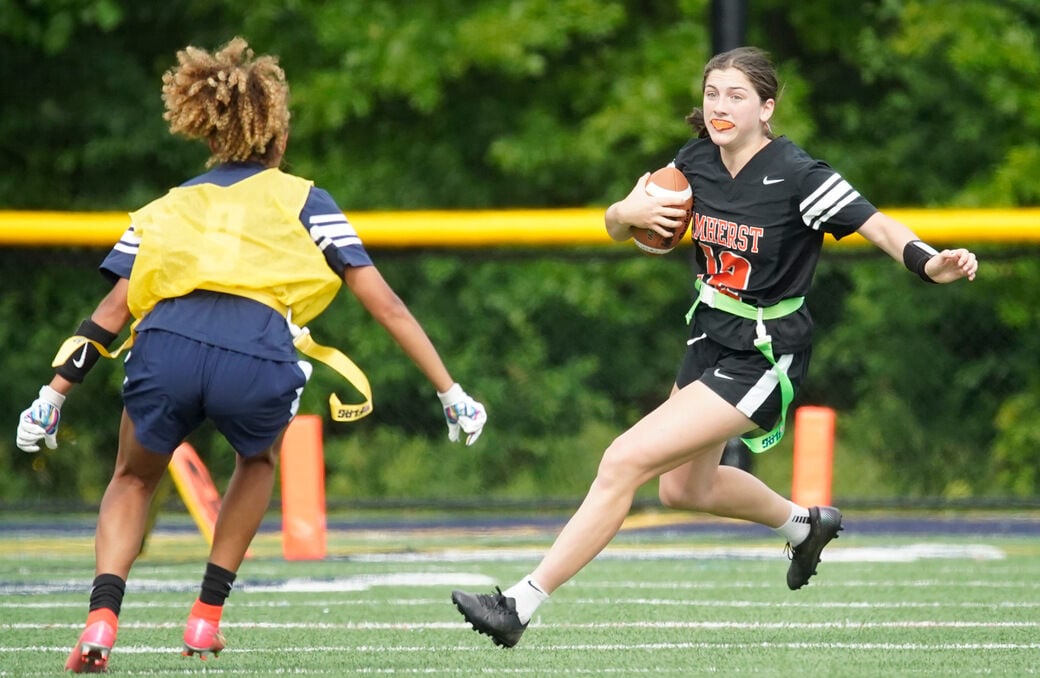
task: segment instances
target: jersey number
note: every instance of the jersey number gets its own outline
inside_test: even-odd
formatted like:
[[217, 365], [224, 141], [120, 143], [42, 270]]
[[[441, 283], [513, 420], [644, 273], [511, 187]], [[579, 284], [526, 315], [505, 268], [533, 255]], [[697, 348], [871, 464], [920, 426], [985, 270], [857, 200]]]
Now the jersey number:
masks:
[[[724, 292], [728, 290], [739, 292], [747, 289], [751, 272], [751, 264], [747, 259], [729, 250], [720, 251], [716, 257], [711, 247], [702, 243], [698, 243], [705, 257], [706, 265], [706, 274], [710, 276], [712, 286]], [[729, 296], [738, 296], [734, 293]]]

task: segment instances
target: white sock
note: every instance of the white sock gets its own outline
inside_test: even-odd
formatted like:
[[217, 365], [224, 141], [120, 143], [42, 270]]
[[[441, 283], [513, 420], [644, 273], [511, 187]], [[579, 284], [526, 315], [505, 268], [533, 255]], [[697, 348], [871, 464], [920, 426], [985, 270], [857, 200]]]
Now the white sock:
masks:
[[538, 607], [549, 598], [549, 594], [544, 591], [541, 586], [528, 575], [502, 593], [506, 596], [513, 598], [516, 602], [516, 610], [521, 623], [527, 624], [533, 616]]
[[799, 545], [808, 537], [810, 526], [809, 512], [807, 508], [802, 507], [792, 502], [790, 515], [786, 522], [777, 528], [773, 528], [776, 533], [785, 538], [792, 547]]

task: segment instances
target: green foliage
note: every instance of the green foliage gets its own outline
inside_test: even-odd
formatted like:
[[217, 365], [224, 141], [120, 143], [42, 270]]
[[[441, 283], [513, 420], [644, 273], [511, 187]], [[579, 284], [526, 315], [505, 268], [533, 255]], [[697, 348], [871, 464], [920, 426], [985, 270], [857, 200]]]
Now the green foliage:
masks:
[[[667, 393], [682, 343], [682, 301], [685, 291], [675, 294], [674, 281], [685, 279], [681, 258], [668, 262], [637, 256], [615, 259], [589, 253], [570, 263], [519, 255], [495, 257], [493, 253], [476, 258], [447, 255], [396, 258], [379, 264], [386, 278], [409, 304], [447, 360], [454, 377], [485, 404], [497, 426], [490, 426], [476, 449], [463, 451], [447, 442], [444, 424], [432, 392], [400, 350], [348, 299], [312, 324], [316, 337], [335, 336], [333, 326], [350, 326], [359, 336], [343, 344], [368, 373], [375, 390], [376, 412], [361, 422], [328, 430], [329, 464], [359, 472], [343, 486], [367, 496], [383, 496], [406, 472], [387, 470], [409, 468], [426, 482], [412, 487], [407, 496], [439, 496], [485, 492], [516, 497], [538, 484], [549, 494], [574, 494], [576, 478], [570, 471], [577, 464], [586, 470], [577, 487], [589, 481], [602, 450], [611, 438]], [[333, 375], [318, 367], [304, 406], [324, 413], [323, 394], [340, 387]], [[383, 431], [387, 425], [424, 441], [420, 446], [391, 442], [395, 434]], [[670, 332], [644, 334], [646, 324], [671, 325]]]
[[810, 84], [812, 95], [798, 113], [816, 121], [813, 137], [793, 137], [839, 170], [878, 204], [931, 206], [948, 205], [979, 206], [1038, 204], [1036, 177], [1040, 107], [1034, 94], [1040, 84], [1040, 19], [1032, 3], [930, 0], [850, 2], [834, 0], [794, 3], [772, 0], [756, 5], [758, 19], [751, 19], [752, 39], [772, 49], [781, 64], [793, 64], [799, 76]]
[[[682, 254], [653, 258], [622, 248], [548, 252], [373, 253], [381, 270], [426, 328], [457, 380], [488, 407], [492, 421], [475, 447], [448, 443], [440, 407], [427, 381], [346, 291], [310, 328], [318, 341], [342, 347], [366, 371], [374, 390], [375, 412], [353, 425], [327, 422], [327, 394], [336, 391], [345, 402], [354, 396], [345, 382], [319, 364], [304, 396], [300, 412], [323, 415], [329, 498], [363, 499], [574, 497], [583, 494], [608, 443], [667, 394], [686, 341], [682, 318], [689, 298], [689, 263]], [[1034, 496], [1040, 490], [1037, 416], [1040, 387], [1035, 366], [1040, 337], [1034, 297], [1040, 278], [1035, 252], [1004, 253], [982, 249], [983, 270], [976, 282], [942, 286], [925, 285], [883, 256], [825, 254], [809, 303], [817, 322], [817, 340], [810, 376], [796, 404], [822, 404], [838, 410], [835, 492], [850, 497]], [[9, 291], [0, 300], [0, 338], [8, 387], [0, 395], [0, 408], [13, 420], [51, 373], [47, 365], [54, 349], [92, 308], [106, 285], [93, 269], [104, 253], [92, 250], [0, 250], [0, 271]], [[120, 408], [121, 365], [103, 360], [69, 399], [63, 411], [58, 450], [28, 456], [15, 449], [12, 436], [0, 438], [0, 495], [9, 501], [54, 498], [98, 500], [112, 470]], [[234, 454], [211, 426], [204, 426], [190, 438], [221, 489], [233, 467]], [[790, 485], [790, 436], [777, 449], [755, 459], [758, 473], [781, 492]]]
[[[304, 71], [294, 82], [297, 132], [290, 155], [301, 171], [353, 179], [330, 185], [345, 205], [364, 207], [531, 205], [544, 206], [584, 204], [628, 187], [644, 166], [665, 164], [687, 133], [679, 113], [689, 106], [689, 63], [696, 62], [705, 39], [696, 22], [677, 21], [674, 9], [636, 25], [624, 2], [493, 0], [481, 3], [383, 3], [377, 12], [343, 5], [300, 6], [295, 19], [314, 25], [320, 50], [335, 57], [335, 68]], [[275, 43], [289, 69], [300, 46], [280, 40], [277, 31], [265, 23], [250, 31]], [[639, 162], [614, 185], [618, 146], [637, 148]], [[631, 48], [619, 51], [616, 43], [623, 34]]]
[[[996, 478], [995, 486], [1019, 496], [1036, 496], [1040, 491], [1040, 475], [1036, 450], [1040, 448], [1040, 373], [1035, 369], [1036, 357], [1040, 351], [1040, 315], [1037, 310], [1035, 292], [1040, 284], [1040, 269], [1023, 261], [1013, 261], [1001, 265], [1007, 278], [1015, 281], [1014, 289], [999, 298], [997, 306], [1001, 324], [1012, 329], [1017, 339], [1017, 353], [1025, 362], [1032, 357], [1034, 368], [1023, 367], [1020, 376], [1023, 387], [1010, 392], [998, 410], [995, 422], [997, 433], [993, 448]], [[1013, 362], [1005, 368], [1013, 371], [1016, 366]]]
[[212, 34], [189, 27], [222, 22], [220, 11], [207, 9], [208, 3], [180, 2], [127, 4], [108, 0], [16, 3], [0, 1], [0, 74], [4, 82], [4, 115], [0, 117], [0, 159], [6, 171], [0, 175], [0, 206], [32, 209], [129, 209], [143, 204], [201, 167], [206, 151], [170, 137], [161, 118], [160, 78], [191, 29], [194, 39], [214, 41], [226, 31], [220, 27]]
[[[1008, 262], [996, 257], [988, 259], [983, 248], [984, 273], [973, 283], [945, 286], [922, 285], [886, 260], [863, 261], [842, 273], [847, 277], [839, 322], [820, 330], [811, 373], [811, 395], [839, 408], [842, 439], [864, 445], [892, 470], [889, 479], [900, 493], [921, 496], [948, 496], [1010, 490], [1010, 477], [995, 478], [991, 454], [998, 412], [1018, 425], [1022, 421], [1009, 411], [1008, 397], [1031, 387], [1036, 341], [1024, 335], [1037, 332], [1035, 311], [1026, 323], [1021, 311], [1033, 288], [1021, 285], [1019, 271], [1035, 267], [1020, 257]], [[828, 294], [828, 284], [818, 284], [837, 275], [825, 261], [811, 302]], [[1010, 448], [1035, 463], [1035, 452], [1014, 444]], [[827, 396], [842, 393], [836, 402]]]
[[[640, 172], [666, 164], [690, 133], [682, 118], [698, 103], [702, 65], [711, 53], [709, 1], [511, 0], [350, 3], [303, 0], [117, 2], [105, 0], [18, 3], [0, 0], [0, 75], [5, 83], [4, 116], [0, 117], [0, 155], [7, 170], [0, 179], [0, 205], [23, 208], [132, 209], [201, 169], [205, 148], [169, 137], [161, 120], [160, 75], [175, 63], [174, 52], [189, 43], [212, 48], [241, 33], [261, 52], [278, 54], [293, 86], [294, 129], [287, 160], [293, 170], [316, 178], [348, 209], [439, 207], [570, 206], [607, 203], [628, 190]], [[1040, 169], [1040, 55], [1038, 14], [1031, 3], [929, 0], [860, 2], [763, 0], [749, 6], [748, 39], [775, 53], [784, 86], [774, 126], [835, 166], [875, 203], [886, 205], [1020, 205], [1040, 203], [1035, 177]]]
[[[5, 280], [5, 293], [0, 304], [0, 344], [4, 351], [3, 371], [7, 388], [0, 392], [0, 410], [8, 414], [10, 422], [15, 423], [17, 416], [36, 396], [41, 384], [51, 380], [50, 359], [59, 345], [90, 312], [107, 289], [103, 279], [82, 263], [96, 257], [95, 252], [20, 250], [2, 252], [0, 259], [0, 279]], [[63, 409], [59, 446], [62, 453], [26, 454], [15, 448], [13, 436], [5, 436], [0, 448], [0, 495], [6, 499], [58, 497], [99, 500], [110, 476], [116, 447], [115, 436], [121, 405], [118, 396], [122, 375], [121, 366], [103, 360]]]
[[[201, 170], [207, 149], [169, 137], [161, 118], [160, 77], [187, 43], [212, 48], [241, 33], [261, 52], [278, 54], [292, 82], [294, 126], [288, 159], [291, 170], [314, 178], [350, 212], [373, 208], [603, 205], [627, 193], [638, 174], [666, 163], [689, 134], [683, 118], [698, 103], [702, 67], [711, 50], [709, 1], [515, 0], [343, 3], [302, 0], [119, 2], [112, 0], [0, 1], [0, 74], [5, 84], [0, 130], [0, 207], [31, 209], [133, 209]], [[347, 294], [311, 327], [320, 340], [347, 348], [373, 381], [377, 412], [356, 425], [327, 427], [331, 488], [360, 495], [470, 493], [581, 492], [604, 444], [667, 393], [683, 341], [681, 319], [688, 296], [688, 262], [678, 255], [659, 259], [592, 250], [553, 255], [511, 251], [473, 253], [375, 253], [381, 269], [427, 328], [459, 380], [489, 405], [494, 423], [476, 450], [448, 446], [434, 396], [411, 364]], [[1040, 45], [1040, 12], [1025, 0], [763, 1], [750, 4], [748, 39], [775, 54], [784, 86], [773, 126], [834, 166], [876, 204], [928, 206], [1040, 204]], [[978, 282], [945, 288], [924, 287], [886, 260], [824, 257], [811, 301], [820, 331], [814, 363], [800, 400], [837, 407], [842, 453], [908, 494], [1037, 493], [1038, 324], [1034, 291], [1040, 283], [1036, 262], [1024, 255], [986, 262]], [[11, 416], [28, 404], [47, 372], [45, 359], [103, 292], [95, 252], [12, 250], [0, 253], [5, 293], [0, 301], [0, 337], [9, 387], [0, 399]], [[121, 367], [102, 363], [66, 407], [61, 450], [28, 457], [0, 438], [0, 497], [99, 497], [112, 465]], [[320, 366], [304, 399], [304, 411], [324, 413], [326, 393], [349, 389]], [[219, 478], [232, 462], [215, 431], [203, 429], [192, 438]]]

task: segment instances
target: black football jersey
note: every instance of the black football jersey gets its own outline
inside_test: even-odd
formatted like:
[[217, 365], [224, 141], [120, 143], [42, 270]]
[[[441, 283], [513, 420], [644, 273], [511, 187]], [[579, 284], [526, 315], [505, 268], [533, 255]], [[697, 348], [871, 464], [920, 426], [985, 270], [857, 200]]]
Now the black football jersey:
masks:
[[[734, 178], [722, 163], [719, 147], [708, 139], [693, 139], [680, 149], [673, 164], [684, 173], [692, 188], [695, 203], [691, 231], [697, 264], [703, 280], [753, 306], [769, 306], [787, 298], [807, 295], [827, 232], [837, 239], [856, 231], [877, 209], [824, 162], [814, 159], [787, 138], [779, 136], [760, 150]], [[752, 346], [756, 323], [705, 307], [696, 314], [699, 328], [720, 343], [735, 348]], [[812, 322], [807, 307], [797, 313], [766, 324], [778, 352], [800, 351], [811, 346]]]

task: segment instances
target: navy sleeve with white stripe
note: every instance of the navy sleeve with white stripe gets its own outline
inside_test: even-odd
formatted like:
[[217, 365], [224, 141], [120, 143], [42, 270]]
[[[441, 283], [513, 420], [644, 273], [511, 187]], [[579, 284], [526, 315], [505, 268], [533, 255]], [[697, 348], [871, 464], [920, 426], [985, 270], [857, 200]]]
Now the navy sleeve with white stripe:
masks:
[[99, 267], [102, 274], [114, 284], [120, 278], [129, 279], [131, 271], [140, 243], [140, 239], [134, 231], [132, 223], [105, 258]]
[[359, 267], [373, 264], [355, 229], [327, 191], [313, 186], [301, 214], [301, 220], [308, 230], [313, 240], [323, 253], [331, 269], [341, 276], [347, 267]]

